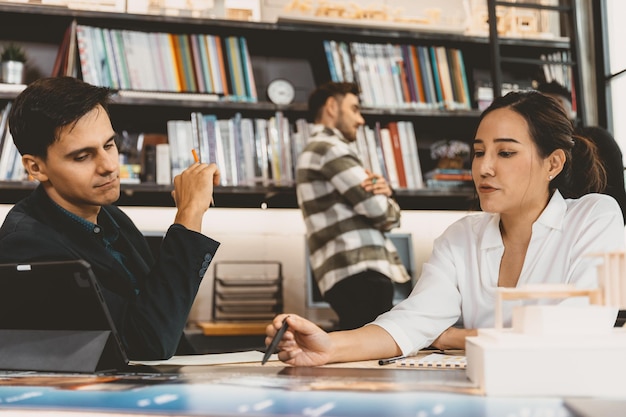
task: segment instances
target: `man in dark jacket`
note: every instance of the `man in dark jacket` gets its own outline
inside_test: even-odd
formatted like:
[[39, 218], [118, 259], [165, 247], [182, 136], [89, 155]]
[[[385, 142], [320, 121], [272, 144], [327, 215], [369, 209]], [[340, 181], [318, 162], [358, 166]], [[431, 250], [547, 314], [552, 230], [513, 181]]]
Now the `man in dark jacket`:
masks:
[[105, 299], [129, 356], [133, 359], [164, 359], [181, 352], [185, 341], [183, 331], [198, 288], [219, 244], [201, 233], [202, 219], [211, 202], [214, 184], [219, 183], [219, 172], [216, 166], [196, 163], [175, 178], [173, 195], [177, 208], [176, 216], [162, 243], [159, 254], [155, 260], [145, 239], [129, 217], [113, 204], [120, 195], [119, 161], [116, 137], [108, 113], [109, 89], [93, 86], [71, 77], [41, 79], [28, 86], [15, 100], [9, 118], [10, 131], [29, 175], [40, 183], [31, 195], [19, 202], [10, 210], [0, 230], [0, 263], [20, 263], [82, 259], [90, 264], [103, 290]]

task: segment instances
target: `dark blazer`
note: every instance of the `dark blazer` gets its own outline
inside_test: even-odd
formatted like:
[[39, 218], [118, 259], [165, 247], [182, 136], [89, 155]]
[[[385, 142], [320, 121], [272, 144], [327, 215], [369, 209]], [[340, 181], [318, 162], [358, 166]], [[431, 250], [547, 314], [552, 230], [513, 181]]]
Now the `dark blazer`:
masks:
[[125, 256], [133, 261], [140, 271], [135, 277], [139, 290], [138, 295], [132, 284], [131, 277], [122, 266], [92, 234], [56, 207], [41, 185], [27, 197], [15, 205], [9, 212], [0, 230], [0, 263], [17, 263], [82, 259], [90, 264], [102, 288], [105, 299], [130, 358], [135, 359], [162, 359], [172, 357], [184, 336], [183, 331], [193, 302], [202, 279], [218, 247], [219, 243], [202, 234], [190, 230], [179, 224], [171, 225], [160, 247], [159, 258], [155, 260], [144, 237], [128, 216], [115, 206], [104, 206], [101, 210], [106, 210], [120, 227], [120, 239], [124, 239]]

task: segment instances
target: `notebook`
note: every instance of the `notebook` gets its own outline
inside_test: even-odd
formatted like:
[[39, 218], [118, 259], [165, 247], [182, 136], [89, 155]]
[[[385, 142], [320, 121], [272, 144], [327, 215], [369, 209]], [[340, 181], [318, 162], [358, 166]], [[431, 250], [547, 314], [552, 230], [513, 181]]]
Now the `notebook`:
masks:
[[121, 368], [128, 364], [128, 359], [102, 294], [97, 280], [89, 264], [81, 260], [53, 262], [39, 262], [27, 264], [0, 264], [0, 365], [0, 369], [18, 369], [89, 372], [100, 370]]
[[459, 355], [453, 355], [438, 353], [432, 353], [420, 358], [410, 358], [412, 357], [403, 358], [395, 363], [398, 367], [419, 368], [457, 369], [466, 369], [466, 357]]

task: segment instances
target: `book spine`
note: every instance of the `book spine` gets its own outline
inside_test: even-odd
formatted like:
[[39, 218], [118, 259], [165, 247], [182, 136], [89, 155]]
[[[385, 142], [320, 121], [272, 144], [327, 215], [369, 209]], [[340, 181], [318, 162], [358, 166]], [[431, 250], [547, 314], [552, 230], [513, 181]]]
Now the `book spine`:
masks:
[[331, 81], [336, 82], [340, 82], [337, 72], [331, 47], [331, 44], [329, 40], [324, 40], [323, 45], [326, 57], [330, 75]]
[[124, 51], [123, 34], [118, 30], [110, 30], [111, 39], [112, 39], [113, 52], [115, 56], [115, 61], [118, 68], [118, 73], [120, 77], [120, 89], [131, 89], [131, 83], [129, 70], [128, 65]]
[[365, 63], [360, 42], [359, 43], [354, 42], [350, 44], [350, 50], [352, 55], [352, 59], [354, 63], [354, 69], [361, 93], [361, 101], [363, 106], [373, 106], [373, 97], [369, 78], [368, 69]]
[[189, 35], [185, 34], [179, 34], [178, 37], [180, 51], [180, 55], [182, 62], [182, 68], [186, 85], [186, 91], [191, 92], [198, 92], [198, 87], [194, 70], [194, 66], [193, 59], [191, 53], [191, 47], [190, 42]]
[[180, 92], [184, 91], [185, 87], [184, 79], [184, 75], [182, 71], [182, 61], [180, 57], [180, 53], [176, 34], [166, 34], [168, 39], [169, 51], [168, 55], [171, 59], [170, 66], [172, 73], [173, 78], [174, 79], [170, 80], [174, 89], [171, 91]]
[[157, 162], [156, 145], [152, 144], [149, 144], [144, 146], [144, 156], [141, 182], [152, 183], [156, 183], [157, 166]]
[[409, 94], [409, 102], [414, 103], [418, 102], [416, 94], [417, 89], [416, 88], [414, 76], [409, 56], [409, 51], [410, 45], [402, 44], [400, 47], [402, 58], [404, 76]]
[[390, 122], [387, 126], [390, 135], [391, 143], [393, 150], [393, 155], [397, 172], [398, 179], [398, 183], [400, 188], [407, 188], [407, 184], [406, 173], [404, 165], [403, 154], [404, 150], [401, 145], [400, 135], [398, 127], [397, 122]]
[[67, 58], [68, 52], [72, 25], [68, 25], [64, 33], [64, 35], [58, 49], [50, 76], [55, 77], [63, 75], [64, 73], [63, 67], [67, 61], [68, 57]]
[[434, 47], [440, 83], [444, 106], [445, 109], [454, 109], [454, 101], [455, 103], [454, 95], [450, 73], [450, 70], [445, 47], [442, 46]]
[[216, 42], [215, 42], [217, 53], [219, 65], [220, 75], [223, 89], [223, 93], [227, 96], [233, 94], [233, 91], [229, 79], [229, 74], [227, 70], [227, 59], [225, 56], [224, 49], [222, 45], [221, 37], [217, 36], [215, 38]]
[[196, 34], [198, 35], [193, 35], [197, 38], [198, 48], [198, 52], [200, 56], [201, 64], [201, 69], [203, 77], [205, 84], [206, 92], [211, 93], [215, 93], [215, 87], [213, 83], [213, 79], [211, 73], [207, 41], [207, 36], [200, 34]]
[[348, 44], [345, 42], [338, 42], [338, 46], [342, 64], [344, 75], [344, 77], [347, 82], [354, 82], [355, 80], [354, 71], [351, 57]]
[[168, 185], [172, 183], [171, 174], [171, 168], [170, 145], [167, 143], [156, 144], [156, 183], [160, 185]]
[[428, 48], [431, 66], [432, 71], [432, 75], [435, 89], [437, 108], [441, 109], [445, 108], [445, 101], [441, 83], [441, 71], [439, 65], [438, 66], [436, 47], [432, 46]]
[[419, 63], [420, 69], [422, 76], [423, 82], [423, 86], [429, 108], [438, 108], [438, 99], [436, 94], [432, 68], [430, 62], [428, 47], [422, 46], [418, 46], [419, 56]]
[[410, 150], [410, 155], [409, 159], [413, 166], [412, 170], [414, 175], [415, 189], [420, 189], [424, 187], [422, 171], [420, 160], [419, 153], [415, 131], [413, 123], [410, 120], [405, 122], [405, 129], [407, 136], [407, 143]]
[[239, 48], [237, 38], [233, 35], [228, 37], [224, 38], [224, 43], [226, 55], [226, 61], [228, 65], [228, 72], [231, 82], [231, 89], [233, 97], [236, 101], [242, 101], [245, 97], [245, 88], [242, 76], [239, 55]]
[[111, 73], [109, 69], [109, 62], [106, 54], [106, 50], [102, 30], [101, 28], [94, 27], [90, 27], [89, 30], [92, 40], [92, 44], [94, 47], [96, 66], [96, 71], [98, 75], [98, 86], [111, 87], [113, 86], [113, 82], [111, 78]]
[[258, 100], [254, 75], [251, 61], [247, 43], [246, 38], [242, 37], [239, 37], [239, 41], [241, 60], [241, 64], [243, 76], [245, 87], [245, 96], [249, 102], [257, 102]]
[[87, 32], [90, 29], [86, 26], [78, 25], [76, 29], [76, 43], [79, 55], [79, 61], [82, 78], [87, 83], [94, 85], [98, 85], [98, 78], [96, 74], [95, 58], [93, 55], [93, 46], [90, 37]]
[[261, 182], [263, 186], [268, 186], [271, 180], [269, 155], [267, 126], [268, 122], [266, 119], [257, 118], [255, 121], [255, 134], [257, 150], [257, 165], [259, 168]]
[[122, 89], [122, 75], [120, 71], [120, 66], [118, 62], [117, 63], [118, 57], [114, 50], [114, 41], [111, 29], [105, 28], [101, 30], [104, 41], [107, 62], [113, 88], [118, 89]]
[[194, 78], [197, 84], [197, 91], [203, 93], [208, 92], [203, 66], [202, 58], [200, 50], [199, 39], [200, 35], [194, 34], [187, 35], [190, 47], [190, 51], [191, 59], [193, 66]]

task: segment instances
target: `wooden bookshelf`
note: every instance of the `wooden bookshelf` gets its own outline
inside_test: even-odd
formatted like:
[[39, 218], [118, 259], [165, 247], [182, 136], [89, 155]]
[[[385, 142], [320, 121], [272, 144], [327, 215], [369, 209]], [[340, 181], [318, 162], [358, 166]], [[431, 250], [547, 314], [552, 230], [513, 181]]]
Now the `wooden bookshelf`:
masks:
[[[475, 92], [478, 82], [493, 82], [489, 69], [493, 51], [487, 36], [465, 36], [461, 33], [427, 32], [401, 27], [387, 29], [380, 27], [329, 25], [303, 21], [252, 22], [78, 10], [42, 5], [0, 3], [0, 43], [12, 41], [25, 46], [28, 56], [26, 82], [49, 75], [65, 32], [73, 21], [83, 25], [110, 29], [185, 34], [207, 34], [245, 37], [256, 85], [258, 102], [192, 100], [183, 95], [162, 97], [116, 96], [111, 107], [112, 120], [116, 131], [140, 132], [166, 134], [168, 120], [189, 120], [192, 112], [215, 115], [219, 118], [229, 118], [238, 113], [250, 118], [267, 118], [279, 111], [292, 122], [299, 118], [306, 118], [306, 100], [309, 92], [318, 84], [330, 80], [330, 72], [323, 45], [324, 40], [378, 44], [387, 43], [455, 48], [463, 51], [471, 105], [470, 109], [401, 108], [369, 106], [362, 109], [368, 125], [398, 121], [411, 121], [414, 127], [423, 174], [434, 167], [434, 161], [429, 160], [429, 146], [440, 139], [472, 140], [479, 116]], [[216, 203], [222, 207], [258, 207], [265, 203], [268, 207], [297, 208], [294, 187], [258, 186], [230, 187], [216, 187]], [[528, 83], [541, 72], [540, 54], [570, 50], [571, 44], [563, 39], [520, 39], [500, 38], [499, 47], [520, 57], [537, 60], [514, 66], [517, 71], [500, 73], [504, 81], [510, 76]], [[397, 197], [402, 209], [426, 210], [435, 209], [467, 209], [472, 206], [473, 193], [465, 191], [420, 190], [397, 190]], [[170, 187], [150, 184], [126, 184], [119, 205], [171, 206]], [[273, 105], [265, 96], [265, 88], [274, 78], [288, 78], [296, 88], [295, 102], [285, 106]], [[10, 183], [0, 181], [1, 203], [13, 203], [30, 191], [33, 184], [19, 182]], [[13, 99], [19, 92], [0, 89], [0, 106]]]

